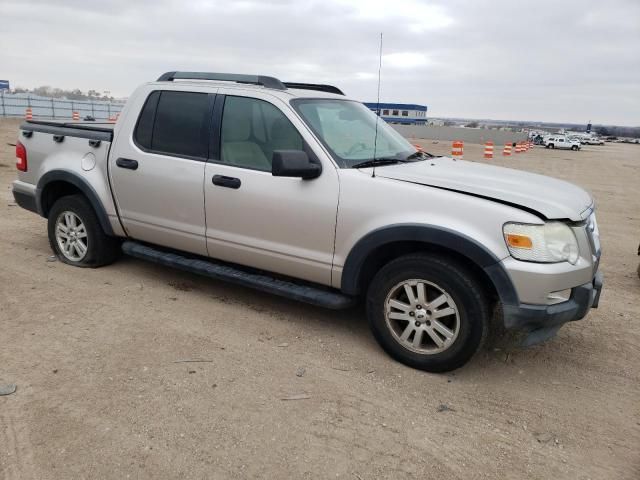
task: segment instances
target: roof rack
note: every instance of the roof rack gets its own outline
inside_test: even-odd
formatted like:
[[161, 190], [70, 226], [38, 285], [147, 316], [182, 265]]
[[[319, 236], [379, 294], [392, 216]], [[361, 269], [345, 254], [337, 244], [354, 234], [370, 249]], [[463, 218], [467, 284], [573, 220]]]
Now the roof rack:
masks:
[[345, 94], [337, 87], [331, 85], [321, 84], [298, 83], [296, 82], [283, 82], [284, 86], [288, 88], [300, 89], [318, 91], [343, 95]]
[[231, 74], [223, 73], [197, 72], [184, 72], [174, 71], [172, 72], [167, 72], [160, 76], [157, 81], [192, 80], [208, 80], [227, 81], [239, 83], [261, 85], [267, 88], [282, 90], [288, 89], [281, 81], [273, 77], [258, 75]]
[[225, 81], [247, 84], [261, 85], [267, 88], [282, 90], [289, 88], [318, 91], [343, 95], [345, 94], [338, 88], [332, 85], [290, 82], [282, 82], [278, 79], [270, 76], [220, 73], [206, 72], [190, 72], [173, 71], [162, 74], [157, 81], [192, 80], [202, 80]]

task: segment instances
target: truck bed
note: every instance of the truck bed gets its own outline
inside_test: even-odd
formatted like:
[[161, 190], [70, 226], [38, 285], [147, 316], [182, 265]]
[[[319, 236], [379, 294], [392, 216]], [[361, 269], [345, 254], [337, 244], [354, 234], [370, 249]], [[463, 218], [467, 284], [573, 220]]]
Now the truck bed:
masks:
[[69, 136], [74, 137], [111, 142], [113, 138], [114, 123], [104, 123], [87, 121], [83, 122], [73, 122], [50, 120], [28, 120], [20, 126], [20, 130], [27, 131], [49, 133], [55, 135]]

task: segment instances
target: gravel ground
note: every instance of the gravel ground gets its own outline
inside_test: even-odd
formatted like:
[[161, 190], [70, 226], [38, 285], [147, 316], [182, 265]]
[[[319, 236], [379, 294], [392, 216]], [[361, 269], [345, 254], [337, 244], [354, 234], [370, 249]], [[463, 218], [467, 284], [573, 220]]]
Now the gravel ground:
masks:
[[[17, 383], [17, 392], [0, 398], [0, 476], [7, 479], [90, 478], [341, 478], [360, 480], [379, 478], [516, 479], [640, 479], [640, 281], [636, 273], [640, 235], [640, 146], [615, 144], [588, 147], [578, 152], [541, 149], [492, 162], [567, 179], [588, 189], [597, 197], [604, 252], [605, 288], [599, 308], [582, 321], [564, 327], [555, 340], [523, 351], [489, 344], [468, 366], [448, 375], [427, 374], [396, 363], [383, 353], [369, 333], [361, 310], [331, 312], [127, 258], [102, 269], [76, 269], [50, 259], [45, 220], [14, 205], [9, 184], [16, 175], [13, 166], [17, 121], [0, 121], [0, 384]], [[450, 142], [420, 141], [432, 153], [449, 153]], [[479, 145], [465, 145], [465, 158], [478, 161], [482, 151]]]

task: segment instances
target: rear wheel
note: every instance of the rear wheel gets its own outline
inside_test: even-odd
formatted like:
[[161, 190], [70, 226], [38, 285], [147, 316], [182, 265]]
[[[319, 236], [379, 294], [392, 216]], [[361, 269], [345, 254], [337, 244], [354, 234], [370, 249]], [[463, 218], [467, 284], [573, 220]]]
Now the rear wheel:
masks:
[[578, 147], [574, 145], [574, 146], [571, 147], [571, 150], [577, 151], [578, 149]]
[[109, 264], [116, 260], [120, 251], [119, 241], [115, 238], [106, 235], [103, 231], [94, 210], [84, 196], [80, 195], [63, 196], [55, 202], [48, 215], [48, 231], [49, 241], [52, 249], [61, 262], [80, 267], [97, 267]]
[[401, 257], [384, 266], [373, 279], [367, 293], [367, 315], [374, 336], [387, 353], [397, 360], [412, 367], [432, 372], [444, 372], [458, 368], [465, 364], [479, 348], [486, 334], [489, 317], [489, 307], [482, 289], [473, 276], [455, 261], [426, 254], [416, 254]]

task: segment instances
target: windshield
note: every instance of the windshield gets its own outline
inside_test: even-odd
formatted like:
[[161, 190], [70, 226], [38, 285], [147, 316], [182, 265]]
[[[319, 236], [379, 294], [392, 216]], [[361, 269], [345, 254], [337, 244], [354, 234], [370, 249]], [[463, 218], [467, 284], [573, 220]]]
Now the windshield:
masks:
[[[402, 136], [365, 106], [355, 101], [331, 99], [293, 99], [291, 103], [304, 120], [330, 151], [339, 165], [346, 169], [368, 161], [376, 159], [389, 159], [404, 161], [411, 155], [416, 153], [416, 149]], [[376, 141], [376, 119], [378, 124]]]

